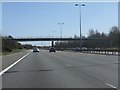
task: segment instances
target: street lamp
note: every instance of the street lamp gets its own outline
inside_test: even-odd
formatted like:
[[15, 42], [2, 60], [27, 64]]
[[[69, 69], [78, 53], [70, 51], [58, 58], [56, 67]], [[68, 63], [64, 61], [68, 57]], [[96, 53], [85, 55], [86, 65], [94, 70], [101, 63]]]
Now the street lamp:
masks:
[[80, 17], [80, 52], [82, 49], [82, 40], [81, 27], [81, 7], [86, 5], [84, 4], [76, 4], [74, 5], [79, 7], [79, 11], [80, 15], [79, 13]]
[[54, 37], [54, 33], [57, 31], [52, 31], [53, 35], [53, 39]]
[[[50, 34], [48, 34], [48, 38], [50, 38]], [[49, 47], [50, 45], [50, 40], [49, 42]]]
[[57, 31], [52, 31], [53, 33], [53, 38], [52, 43], [52, 47], [54, 47], [54, 33]]
[[62, 25], [64, 25], [64, 23], [58, 23], [60, 25], [60, 29], [61, 39], [62, 37]]

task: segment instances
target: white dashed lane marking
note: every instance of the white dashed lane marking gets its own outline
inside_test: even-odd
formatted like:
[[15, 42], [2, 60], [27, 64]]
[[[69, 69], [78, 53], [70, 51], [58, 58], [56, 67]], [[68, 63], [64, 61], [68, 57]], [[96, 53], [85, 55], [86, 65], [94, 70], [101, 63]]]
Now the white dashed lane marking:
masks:
[[71, 65], [69, 64], [65, 64], [66, 66], [71, 67]]

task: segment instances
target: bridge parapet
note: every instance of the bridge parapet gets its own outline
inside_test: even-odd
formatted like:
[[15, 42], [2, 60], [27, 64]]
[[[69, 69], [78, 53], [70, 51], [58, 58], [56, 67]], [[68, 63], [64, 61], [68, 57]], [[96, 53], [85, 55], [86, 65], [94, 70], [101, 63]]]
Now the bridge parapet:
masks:
[[[34, 38], [33, 37], [31, 38], [14, 38], [11, 40], [22, 41], [75, 41], [75, 40], [79, 41], [81, 39], [79, 38], [71, 38], [73, 37], [69, 38], [56, 38], [54, 37], [55, 38], [50, 37], [52, 38], [48, 37], [50, 38], [44, 38], [46, 37], [42, 38], [44, 37], [40, 38], [41, 37], [37, 38], [38, 37]], [[107, 41], [105, 39], [99, 38], [95, 38], [91, 39], [93, 38], [87, 39], [89, 38], [84, 38], [81, 40], [86, 41], [100, 41], [98, 42], [103, 41]]]
[[[24, 37], [16, 37], [13, 39], [25, 39], [38, 38], [62, 38], [59, 36], [26, 36]], [[61, 37], [64, 38], [72, 38], [74, 37], [66, 36]]]

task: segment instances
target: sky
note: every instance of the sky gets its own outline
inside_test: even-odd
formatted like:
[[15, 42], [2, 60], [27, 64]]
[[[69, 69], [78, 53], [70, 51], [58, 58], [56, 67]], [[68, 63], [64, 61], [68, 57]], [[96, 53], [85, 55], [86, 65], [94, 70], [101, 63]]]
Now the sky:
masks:
[[[57, 23], [64, 23], [64, 25], [62, 25], [62, 37], [72, 37], [75, 35], [79, 36], [79, 25], [80, 27], [79, 20], [80, 17], [79, 12], [79, 7], [77, 7], [75, 6], [75, 2], [3, 2], [2, 5], [2, 34], [5, 35], [11, 35], [14, 37], [60, 37], [60, 25]], [[85, 2], [85, 7], [81, 7], [81, 21], [82, 29], [81, 27], [82, 33], [82, 35], [87, 36], [90, 29], [98, 30], [100, 32], [108, 33], [111, 27], [114, 26], [118, 26], [118, 3], [116, 2]], [[49, 42], [24, 42], [26, 43], [30, 43], [34, 45], [48, 45], [51, 43]]]

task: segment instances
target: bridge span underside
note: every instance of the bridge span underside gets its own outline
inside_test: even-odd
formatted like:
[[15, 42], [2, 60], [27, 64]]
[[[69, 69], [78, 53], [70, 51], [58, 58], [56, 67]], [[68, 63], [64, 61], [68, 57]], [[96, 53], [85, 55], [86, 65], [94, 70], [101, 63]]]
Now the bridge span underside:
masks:
[[[15, 38], [11, 40], [22, 41], [76, 41], [80, 40], [80, 38]], [[101, 41], [105, 41], [105, 39], [99, 38], [97, 39], [82, 39], [84, 41], [99, 41], [97, 40]]]
[[[51, 44], [52, 48], [54, 45], [54, 41], [80, 41], [80, 38], [14, 38], [9, 40], [12, 40], [24, 42], [27, 41], [52, 41]], [[102, 42], [107, 41], [105, 39], [101, 38], [97, 38], [93, 39], [95, 38], [89, 39], [84, 39], [86, 38], [82, 39], [82, 41], [86, 42], [84, 41], [97, 42], [95, 41], [99, 42], [97, 41]]]

